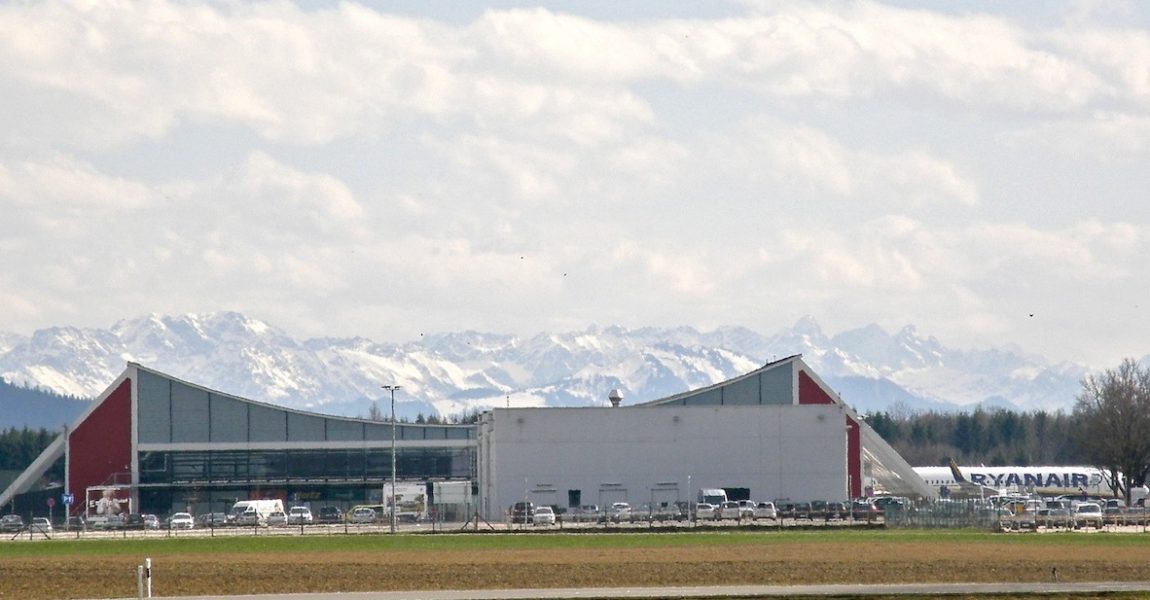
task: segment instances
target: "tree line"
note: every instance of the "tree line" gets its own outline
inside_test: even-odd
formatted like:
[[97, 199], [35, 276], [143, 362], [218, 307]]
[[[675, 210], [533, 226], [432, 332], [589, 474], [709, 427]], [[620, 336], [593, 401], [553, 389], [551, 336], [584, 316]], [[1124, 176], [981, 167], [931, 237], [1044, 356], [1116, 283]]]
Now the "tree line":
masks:
[[[11, 427], [0, 431], [0, 471], [22, 471], [27, 468], [52, 441], [58, 436], [59, 432], [43, 428], [36, 430], [25, 427], [19, 429]], [[58, 461], [58, 473], [49, 473], [63, 479], [63, 468], [62, 461]]]
[[1015, 466], [1088, 464], [1087, 457], [1074, 435], [1081, 419], [1073, 414], [1043, 411], [1023, 412], [1000, 409], [979, 408], [969, 412], [875, 413], [865, 415], [864, 420], [913, 466], [943, 466], [951, 458], [962, 465]]

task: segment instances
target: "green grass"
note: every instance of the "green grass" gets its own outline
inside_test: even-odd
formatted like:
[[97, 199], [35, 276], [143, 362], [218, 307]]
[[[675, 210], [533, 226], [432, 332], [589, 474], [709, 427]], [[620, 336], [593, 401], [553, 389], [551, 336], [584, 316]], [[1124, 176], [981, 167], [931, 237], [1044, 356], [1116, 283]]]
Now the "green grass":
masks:
[[744, 531], [716, 532], [577, 534], [573, 533], [390, 535], [224, 536], [212, 538], [196, 537], [153, 537], [138, 539], [77, 540], [61, 536], [54, 540], [29, 543], [0, 543], [0, 557], [111, 555], [156, 555], [182, 553], [241, 553], [358, 552], [400, 550], [407, 552], [466, 551], [530, 549], [606, 549], [809, 543], [897, 544], [929, 541], [933, 543], [979, 543], [1009, 546], [1052, 545], [1074, 548], [1109, 547], [1150, 547], [1150, 535], [1132, 534], [1086, 534], [1063, 533], [1035, 534], [999, 534], [970, 530], [840, 530], [836, 531]]

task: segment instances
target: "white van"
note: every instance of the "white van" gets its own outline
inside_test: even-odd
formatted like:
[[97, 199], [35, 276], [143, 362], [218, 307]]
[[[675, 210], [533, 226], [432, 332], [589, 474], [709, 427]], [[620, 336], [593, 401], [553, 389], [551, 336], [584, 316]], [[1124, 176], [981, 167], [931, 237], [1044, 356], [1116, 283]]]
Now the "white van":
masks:
[[284, 513], [282, 500], [252, 500], [235, 502], [229, 515], [229, 519], [233, 525], [266, 525], [268, 516], [274, 512]]

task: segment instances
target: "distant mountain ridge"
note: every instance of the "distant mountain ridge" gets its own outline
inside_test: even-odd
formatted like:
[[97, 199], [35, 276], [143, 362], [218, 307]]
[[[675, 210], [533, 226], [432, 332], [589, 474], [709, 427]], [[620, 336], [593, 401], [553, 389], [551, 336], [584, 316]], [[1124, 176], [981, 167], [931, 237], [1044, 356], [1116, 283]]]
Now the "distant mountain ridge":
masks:
[[738, 326], [703, 332], [689, 327], [630, 329], [614, 326], [526, 337], [469, 331], [428, 335], [404, 343], [382, 343], [359, 337], [296, 340], [272, 325], [232, 312], [170, 316], [152, 315], [119, 321], [109, 329], [45, 328], [27, 337], [0, 333], [0, 378], [17, 385], [37, 386], [70, 396], [95, 397], [132, 361], [207, 387], [255, 400], [327, 413], [365, 416], [373, 403], [384, 399], [380, 384], [400, 384], [396, 412], [411, 419], [418, 413], [448, 416], [495, 406], [605, 406], [608, 390], [621, 389], [628, 403], [647, 401], [718, 382], [750, 371], [771, 360], [799, 353], [856, 410], [952, 410], [977, 403], [1025, 409], [1069, 409], [1086, 368], [1068, 363], [1050, 365], [1045, 359], [1013, 349], [951, 350], [932, 337], [921, 337], [911, 325], [891, 334], [874, 324], [828, 336], [811, 317], [768, 337]]

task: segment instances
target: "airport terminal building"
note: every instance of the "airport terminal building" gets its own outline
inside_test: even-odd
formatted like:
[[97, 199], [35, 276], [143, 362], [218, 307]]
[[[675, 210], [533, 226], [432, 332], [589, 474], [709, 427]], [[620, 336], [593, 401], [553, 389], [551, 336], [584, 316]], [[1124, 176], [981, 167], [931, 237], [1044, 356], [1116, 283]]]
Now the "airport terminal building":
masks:
[[[70, 513], [92, 511], [101, 500], [121, 503], [126, 511], [159, 513], [225, 511], [237, 500], [276, 498], [292, 504], [349, 506], [382, 503], [395, 452], [395, 479], [403, 483], [470, 482], [469, 504], [487, 520], [502, 520], [509, 505], [522, 500], [562, 507], [689, 500], [698, 488], [726, 488], [751, 499], [842, 500], [878, 492], [927, 497], [934, 491], [796, 355], [724, 382], [644, 404], [617, 407], [492, 409], [473, 425], [434, 425], [384, 422], [324, 415], [266, 404], [211, 390], [133, 363], [0, 496], [0, 506], [25, 514], [45, 514], [44, 497], [73, 500]], [[61, 487], [43, 488], [43, 474], [63, 457], [66, 477]]]

